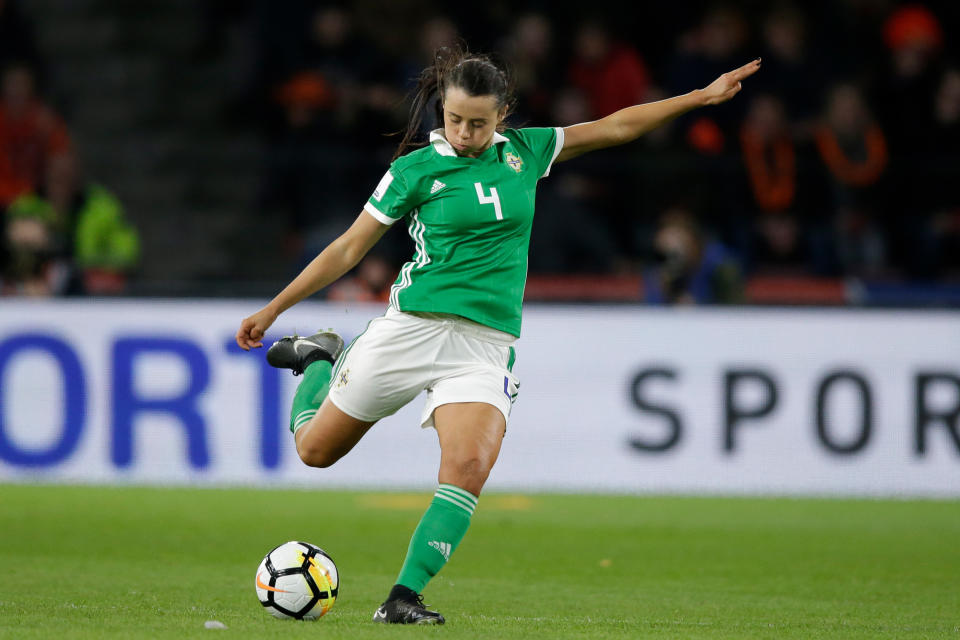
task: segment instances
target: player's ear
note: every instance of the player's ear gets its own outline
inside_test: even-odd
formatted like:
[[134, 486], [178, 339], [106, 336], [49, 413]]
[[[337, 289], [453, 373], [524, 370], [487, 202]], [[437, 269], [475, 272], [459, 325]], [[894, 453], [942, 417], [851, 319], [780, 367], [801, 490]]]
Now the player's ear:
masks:
[[505, 119], [507, 115], [508, 109], [508, 105], [504, 105], [498, 112], [498, 125], [502, 123]]

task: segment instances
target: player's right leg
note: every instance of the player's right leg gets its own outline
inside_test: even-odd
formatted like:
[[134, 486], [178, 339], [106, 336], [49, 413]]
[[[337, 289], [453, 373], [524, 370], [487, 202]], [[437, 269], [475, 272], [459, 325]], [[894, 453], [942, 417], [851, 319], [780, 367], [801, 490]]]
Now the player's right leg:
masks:
[[291, 369], [295, 375], [304, 375], [295, 395], [291, 412], [290, 429], [294, 434], [298, 453], [305, 464], [316, 467], [329, 467], [353, 448], [375, 421], [363, 421], [346, 414], [326, 399], [329, 390], [333, 367], [343, 351], [343, 341], [337, 333], [321, 332], [309, 337], [292, 336], [283, 338], [274, 343], [267, 352], [267, 360], [272, 366]]
[[294, 397], [290, 423], [301, 459], [308, 465], [322, 467], [330, 466], [352, 449], [375, 422], [394, 413], [423, 391], [430, 380], [430, 373], [435, 365], [437, 347], [433, 342], [443, 331], [443, 323], [423, 319], [389, 309], [386, 314], [371, 321], [365, 331], [345, 350], [339, 336], [329, 332], [317, 334], [308, 338], [285, 338], [272, 345], [266, 356], [271, 365], [292, 369], [295, 374], [302, 371], [304, 375]]
[[357, 444], [375, 422], [361, 421], [345, 413], [329, 400], [325, 400], [310, 420], [298, 428], [294, 433], [298, 453], [302, 461], [309, 466], [322, 468], [329, 467], [346, 454]]

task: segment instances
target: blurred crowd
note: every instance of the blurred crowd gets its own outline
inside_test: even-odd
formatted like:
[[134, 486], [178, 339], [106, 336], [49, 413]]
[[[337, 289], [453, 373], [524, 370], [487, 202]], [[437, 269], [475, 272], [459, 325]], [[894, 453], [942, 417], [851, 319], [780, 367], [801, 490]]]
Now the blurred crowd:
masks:
[[[530, 257], [531, 272], [644, 273], [648, 301], [736, 301], [743, 279], [755, 274], [943, 280], [960, 278], [960, 191], [952, 187], [960, 175], [960, 62], [948, 34], [960, 26], [955, 3], [905, 3], [882, 0], [839, 0], [835, 2], [688, 2], [648, 9], [631, 3], [603, 2], [567, 9], [551, 3], [488, 2], [468, 7], [411, 0], [339, 2], [292, 1], [284, 3], [207, 1], [204, 8], [209, 42], [217, 42], [217, 30], [234, 19], [253, 23], [249, 83], [234, 99], [236, 117], [261, 129], [267, 145], [259, 209], [288, 227], [288, 249], [309, 258], [350, 222], [386, 166], [406, 117], [405, 95], [437, 47], [460, 41], [501, 58], [514, 74], [519, 102], [508, 123], [514, 126], [562, 126], [598, 118], [631, 104], [661, 99], [705, 86], [720, 74], [761, 56], [764, 66], [732, 103], [694, 112], [626, 147], [595, 153], [559, 166], [541, 185]], [[392, 234], [373, 260], [395, 265], [409, 250], [400, 234]], [[382, 297], [382, 277], [374, 285], [348, 288]]]
[[[388, 164], [406, 120], [412, 82], [439, 47], [459, 42], [503, 60], [514, 78], [518, 101], [509, 126], [565, 126], [605, 116], [619, 108], [691, 91], [758, 56], [763, 68], [731, 103], [694, 111], [629, 145], [597, 152], [557, 166], [540, 187], [530, 255], [531, 273], [640, 274], [648, 302], [736, 302], [746, 280], [758, 274], [960, 283], [960, 94], [960, 56], [950, 35], [960, 27], [960, 4], [946, 1], [840, 0], [829, 2], [692, 1], [655, 7], [604, 0], [583, 4], [490, 0], [475, 6], [417, 0], [284, 0], [200, 0], [195, 6], [199, 28], [194, 63], [236, 55], [230, 34], [243, 33], [244, 80], [224, 99], [222, 125], [258, 130], [265, 150], [255, 210], [284, 229], [284, 254], [300, 267], [350, 224]], [[0, 293], [120, 292], [139, 261], [139, 241], [116, 196], [82, 172], [68, 124], [44, 99], [49, 66], [17, 1], [0, 0], [0, 221]], [[354, 273], [327, 293], [338, 300], [383, 299], [397, 267], [410, 255], [410, 242], [397, 225]]]
[[124, 292], [128, 276], [136, 264], [139, 252], [138, 233], [127, 223], [121, 203], [106, 187], [83, 177], [67, 122], [44, 100], [44, 84], [48, 63], [37, 44], [33, 25], [14, 0], [0, 0], [0, 295], [42, 296], [76, 294], [116, 294]]

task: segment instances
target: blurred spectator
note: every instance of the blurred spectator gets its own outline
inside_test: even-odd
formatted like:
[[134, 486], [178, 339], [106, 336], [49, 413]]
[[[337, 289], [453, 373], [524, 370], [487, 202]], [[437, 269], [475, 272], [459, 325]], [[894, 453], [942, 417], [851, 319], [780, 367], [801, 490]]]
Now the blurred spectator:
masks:
[[[535, 272], [548, 273], [565, 273], [574, 272], [601, 273], [611, 271], [625, 252], [612, 237], [612, 223], [605, 219], [603, 165], [595, 163], [596, 156], [588, 156], [576, 163], [562, 163], [552, 168], [550, 177], [540, 183], [537, 196], [537, 214], [531, 237], [529, 259], [529, 268]], [[555, 126], [566, 126], [589, 120], [589, 105], [582, 93], [573, 87], [560, 92], [553, 102], [553, 109], [548, 121]]]
[[894, 71], [898, 76], [909, 77], [918, 75], [927, 67], [931, 58], [943, 47], [943, 33], [939, 20], [929, 9], [921, 4], [907, 4], [896, 9], [888, 18], [883, 27], [883, 40], [892, 53]]
[[[888, 159], [886, 136], [868, 112], [862, 93], [853, 85], [845, 84], [835, 87], [829, 94], [825, 120], [815, 131], [816, 145], [823, 161], [839, 187], [851, 191], [868, 188], [876, 184], [886, 168]], [[844, 199], [856, 197], [854, 192], [848, 194]]]
[[[408, 91], [415, 87], [416, 79], [424, 67], [434, 64], [433, 57], [436, 51], [442, 47], [456, 46], [461, 40], [461, 34], [455, 22], [446, 15], [441, 14], [432, 16], [417, 25], [416, 32], [413, 36], [412, 42], [407, 43], [403, 51], [399, 56], [396, 81], [403, 84], [404, 90]], [[465, 46], [469, 43], [461, 43]]]
[[278, 216], [285, 233], [284, 250], [289, 255], [297, 255], [302, 249], [301, 233], [320, 206], [336, 203], [338, 195], [343, 195], [341, 180], [346, 180], [344, 173], [348, 170], [343, 161], [348, 156], [346, 144], [334, 130], [332, 119], [329, 115], [335, 100], [332, 90], [321, 75], [305, 72], [292, 78], [277, 91], [276, 100], [283, 113], [282, 127], [267, 146], [266, 165], [260, 197], [260, 209], [265, 215]]
[[883, 132], [868, 111], [863, 96], [858, 88], [849, 84], [841, 84], [832, 89], [828, 98], [824, 120], [815, 133], [816, 148], [828, 172], [832, 196], [831, 209], [834, 213], [836, 250], [843, 273], [859, 275], [876, 275], [882, 270], [886, 249], [878, 214], [880, 193], [877, 188], [881, 176], [887, 167], [888, 157], [886, 139]]
[[878, 36], [886, 48], [887, 60], [874, 102], [882, 125], [886, 133], [891, 157], [889, 177], [883, 185], [885, 192], [885, 204], [891, 214], [886, 229], [891, 259], [898, 265], [905, 268], [914, 275], [932, 275], [933, 263], [926, 257], [920, 257], [922, 243], [917, 244], [923, 224], [917, 210], [928, 210], [924, 203], [928, 195], [922, 187], [928, 185], [928, 176], [937, 163], [931, 159], [940, 154], [943, 147], [936, 138], [934, 97], [940, 77], [941, 58], [944, 50], [944, 30], [939, 18], [926, 5], [912, 3], [897, 7], [886, 17]]
[[344, 9], [335, 5], [325, 5], [318, 8], [311, 17], [308, 25], [303, 54], [302, 67], [321, 74], [338, 93], [352, 90], [354, 85], [362, 78], [364, 70], [361, 66], [365, 61], [362, 51], [358, 50], [360, 43], [354, 31], [352, 16]]
[[604, 25], [595, 19], [584, 23], [579, 27], [574, 38], [574, 55], [569, 72], [570, 82], [588, 98], [591, 110], [590, 119], [601, 118], [625, 107], [644, 102], [650, 85], [649, 73], [639, 53], [629, 44], [615, 41]]
[[722, 73], [736, 67], [736, 61], [743, 57], [742, 50], [745, 46], [748, 35], [748, 27], [740, 11], [733, 4], [719, 4], [714, 6], [704, 14], [700, 22], [680, 36], [675, 57], [671, 65], [670, 89], [674, 92], [688, 90], [692, 86], [697, 87], [704, 86]]
[[741, 150], [754, 201], [758, 210], [764, 213], [775, 214], [786, 212], [793, 207], [796, 193], [796, 151], [784, 110], [782, 101], [770, 95], [760, 95], [751, 100], [750, 109], [740, 131]]
[[763, 40], [763, 73], [758, 75], [754, 86], [776, 96], [782, 100], [792, 120], [796, 122], [803, 122], [814, 117], [819, 107], [820, 92], [816, 89], [824, 84], [826, 72], [817, 59], [818, 54], [809, 47], [806, 21], [801, 10], [793, 4], [780, 4], [774, 6], [763, 19], [761, 33]]
[[949, 68], [943, 74], [934, 98], [932, 136], [928, 146], [932, 151], [924, 163], [917, 184], [911, 192], [912, 202], [905, 204], [909, 209], [894, 232], [904, 237], [904, 244], [909, 250], [906, 256], [906, 265], [908, 276], [927, 279], [945, 276], [960, 277], [960, 191], [957, 187], [960, 170], [958, 163], [960, 156], [960, 68]]
[[[300, 25], [302, 33], [296, 59], [286, 61], [286, 70], [270, 88], [274, 104], [279, 105], [281, 118], [273, 124], [275, 131], [285, 132], [302, 127], [313, 118], [314, 112], [321, 111], [323, 117], [314, 123], [325, 128], [324, 136], [349, 139], [349, 120], [353, 117], [349, 96], [355, 93], [359, 75], [351, 58], [351, 22], [346, 12], [337, 6], [319, 8], [307, 21], [306, 25]], [[298, 40], [294, 34], [291, 39]]]
[[[306, 28], [299, 61], [290, 65], [301, 69], [285, 79], [273, 92], [273, 104], [278, 108], [279, 116], [268, 144], [266, 160], [267, 164], [260, 196], [260, 210], [268, 214], [280, 214], [284, 233], [283, 250], [291, 258], [298, 261], [304, 248], [304, 233], [314, 224], [342, 226], [356, 213], [358, 195], [367, 185], [359, 183], [355, 164], [358, 123], [364, 112], [366, 89], [363, 80], [365, 57], [356, 52], [364, 48], [355, 37], [350, 13], [336, 5], [323, 5], [311, 15]], [[382, 129], [372, 134], [378, 137]]]
[[[680, 35], [677, 49], [668, 69], [666, 88], [669, 95], [678, 95], [705, 86], [723, 73], [740, 66], [751, 57], [744, 52], [749, 33], [748, 26], [741, 12], [733, 4], [719, 4], [707, 11], [699, 24]], [[732, 127], [742, 106], [734, 102], [712, 111], [712, 117], [725, 132]]]
[[[415, 39], [415, 46], [411, 47], [401, 55], [397, 66], [399, 79], [408, 93], [416, 86], [416, 80], [423, 68], [434, 63], [433, 57], [440, 48], [462, 45], [468, 48], [467, 43], [462, 41], [460, 32], [456, 24], [446, 15], [439, 15], [428, 19], [418, 27]], [[433, 127], [442, 126], [442, 123], [434, 123], [432, 117], [425, 117], [421, 125], [420, 139], [425, 141]], [[435, 111], [431, 102], [426, 111], [431, 114]], [[394, 130], [402, 128], [402, 123]]]
[[374, 45], [356, 31], [352, 13], [336, 5], [324, 5], [317, 9], [310, 21], [304, 55], [304, 69], [319, 76], [332, 94], [332, 115], [334, 119], [330, 124], [344, 139], [348, 138], [352, 144], [379, 143], [386, 132], [400, 126], [401, 117], [393, 113], [402, 100], [401, 92], [391, 83], [392, 65], [383, 59]]
[[[366, 34], [357, 29], [354, 13], [348, 3], [314, 3], [293, 37], [299, 37], [298, 58], [285, 61], [286, 68], [294, 70], [273, 87], [271, 97], [276, 116], [270, 129], [258, 207], [264, 215], [279, 216], [283, 233], [282, 252], [296, 265], [319, 243], [347, 227], [359, 210], [359, 203], [384, 170], [378, 154], [392, 143], [384, 135], [401, 127], [405, 116], [401, 90], [404, 59], [389, 59]], [[439, 17], [423, 25], [425, 38], [433, 44], [445, 43], [457, 33], [451, 22]]]
[[34, 75], [30, 68], [19, 63], [6, 67], [0, 80], [0, 209], [9, 205], [17, 196], [37, 189], [41, 184], [49, 163], [58, 156], [70, 154], [70, 140], [66, 125], [59, 116], [39, 100], [35, 91]]
[[729, 250], [718, 241], [706, 238], [692, 214], [684, 208], [676, 208], [666, 211], [661, 217], [659, 227], [654, 237], [654, 253], [657, 264], [644, 273], [644, 297], [646, 302], [652, 304], [728, 304], [742, 301], [743, 284], [739, 265]]
[[929, 138], [928, 132], [932, 122], [932, 102], [938, 79], [938, 62], [943, 46], [943, 30], [937, 17], [922, 4], [910, 4], [898, 8], [892, 12], [883, 25], [883, 41], [889, 52], [889, 65], [883, 80], [878, 101], [881, 119], [886, 128], [891, 131], [890, 140], [891, 147], [896, 154], [909, 154], [925, 151], [924, 144]]
[[40, 297], [55, 295], [66, 291], [69, 279], [69, 267], [58, 246], [54, 229], [55, 223], [50, 212], [22, 212], [12, 209], [7, 215], [3, 241], [7, 260], [0, 271], [0, 295]]
[[517, 118], [522, 121], [527, 120], [534, 126], [550, 125], [549, 117], [555, 92], [561, 81], [553, 47], [553, 25], [542, 13], [529, 13], [519, 17], [513, 24], [512, 30], [502, 47], [509, 62], [515, 82], [517, 100], [519, 108], [522, 112], [517, 114]]
[[796, 207], [798, 174], [796, 145], [792, 137], [782, 102], [774, 96], [761, 94], [750, 102], [749, 110], [740, 132], [741, 151], [752, 198], [754, 217], [753, 238], [749, 251], [749, 262], [759, 268], [795, 271], [802, 271], [809, 257], [806, 248], [806, 231], [797, 216]]
[[[573, 124], [603, 117], [625, 107], [645, 102], [651, 89], [649, 72], [642, 58], [633, 46], [614, 37], [610, 29], [601, 19], [594, 17], [578, 25], [573, 40], [572, 59], [568, 68], [568, 87], [563, 99], [568, 100], [573, 97], [587, 107], [573, 122], [554, 117], [550, 124]], [[638, 146], [631, 145], [610, 149], [601, 156], [580, 159], [566, 177], [567, 185], [558, 185], [558, 192], [574, 198], [585, 208], [582, 215], [597, 218], [587, 226], [594, 229], [597, 220], [606, 228], [577, 239], [577, 244], [597, 246], [607, 244], [606, 237], [613, 237], [619, 246], [615, 255], [633, 255], [633, 231], [637, 211], [636, 191], [617, 186], [629, 181]], [[607, 257], [600, 261], [615, 264], [621, 261]], [[595, 257], [589, 264], [598, 264]]]
[[[738, 174], [739, 162], [733, 156], [737, 151], [737, 128], [746, 100], [732, 102], [715, 109], [701, 110], [691, 117], [681, 117], [674, 125], [686, 143], [687, 152], [683, 159], [692, 166], [684, 172], [688, 189], [696, 189], [699, 193], [697, 209], [722, 229], [722, 235], [745, 253], [748, 249], [747, 231], [738, 201], [742, 199], [731, 194], [731, 185], [737, 182], [734, 174]], [[745, 18], [733, 4], [715, 4], [705, 12], [694, 12], [700, 20], [680, 35], [664, 71], [663, 82], [666, 91], [661, 97], [683, 94], [705, 86], [721, 74], [743, 64], [747, 57], [744, 49], [749, 33]]]
[[332, 109], [336, 102], [336, 98], [332, 86], [322, 74], [310, 71], [303, 71], [291, 77], [277, 89], [274, 95], [276, 103], [283, 109], [285, 116], [284, 124], [288, 127], [295, 128], [303, 127], [314, 119], [314, 112]]
[[[442, 47], [454, 46], [460, 37], [460, 32], [453, 20], [446, 16], [439, 15], [428, 19], [424, 22], [420, 31], [418, 42], [417, 55], [420, 63], [432, 64], [433, 53]], [[414, 72], [410, 77], [415, 77], [419, 74]], [[419, 66], [415, 69], [419, 71], [423, 66]]]
[[104, 187], [95, 183], [84, 183], [77, 178], [75, 168], [69, 158], [61, 157], [51, 163], [45, 185], [39, 192], [20, 195], [7, 209], [12, 221], [33, 221], [43, 224], [47, 240], [46, 249], [48, 256], [58, 261], [58, 272], [64, 272], [72, 264], [75, 269], [75, 278], [70, 278], [71, 282], [50, 293], [84, 293], [94, 295], [120, 294], [125, 290], [128, 276], [137, 265], [139, 257], [139, 240], [137, 231], [126, 221], [122, 206], [115, 196]]
[[940, 80], [934, 99], [934, 127], [933, 132], [934, 140], [937, 144], [942, 145], [942, 149], [950, 153], [960, 152], [960, 68], [952, 67], [945, 70]]

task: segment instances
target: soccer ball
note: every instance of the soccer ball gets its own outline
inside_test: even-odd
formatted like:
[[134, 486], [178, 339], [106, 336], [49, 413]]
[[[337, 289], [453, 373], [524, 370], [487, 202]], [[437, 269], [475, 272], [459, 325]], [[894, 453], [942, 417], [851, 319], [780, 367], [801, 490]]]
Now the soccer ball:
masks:
[[256, 590], [259, 601], [271, 614], [278, 618], [315, 619], [325, 615], [332, 607], [338, 594], [339, 574], [333, 559], [317, 546], [305, 542], [291, 541], [272, 549], [261, 561], [256, 574]]

